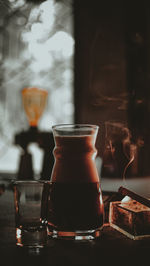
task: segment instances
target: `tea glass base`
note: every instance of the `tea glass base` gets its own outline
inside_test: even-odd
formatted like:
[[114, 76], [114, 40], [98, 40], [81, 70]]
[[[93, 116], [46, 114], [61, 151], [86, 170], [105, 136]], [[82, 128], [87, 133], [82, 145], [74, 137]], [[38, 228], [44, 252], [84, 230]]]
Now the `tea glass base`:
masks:
[[79, 241], [86, 240], [93, 240], [101, 236], [101, 228], [97, 228], [99, 229], [90, 230], [86, 230], [80, 231], [81, 230], [75, 231], [59, 231], [55, 230], [49, 231], [48, 232], [49, 237], [56, 239], [71, 240], [75, 240]]
[[38, 248], [42, 248], [46, 245], [47, 241], [47, 231], [45, 227], [43, 228], [34, 228], [34, 230], [30, 228], [29, 229], [17, 228], [16, 229], [16, 245], [21, 247]]

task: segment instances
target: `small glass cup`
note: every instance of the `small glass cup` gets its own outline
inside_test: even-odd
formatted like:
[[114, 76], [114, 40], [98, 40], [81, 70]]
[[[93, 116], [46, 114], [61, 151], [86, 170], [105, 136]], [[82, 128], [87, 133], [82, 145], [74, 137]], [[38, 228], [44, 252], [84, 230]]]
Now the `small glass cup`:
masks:
[[17, 181], [13, 182], [14, 192], [15, 217], [16, 227], [16, 245], [19, 246], [41, 248], [45, 246], [47, 242], [47, 207], [50, 184], [50, 181], [31, 181], [27, 180], [25, 181]]

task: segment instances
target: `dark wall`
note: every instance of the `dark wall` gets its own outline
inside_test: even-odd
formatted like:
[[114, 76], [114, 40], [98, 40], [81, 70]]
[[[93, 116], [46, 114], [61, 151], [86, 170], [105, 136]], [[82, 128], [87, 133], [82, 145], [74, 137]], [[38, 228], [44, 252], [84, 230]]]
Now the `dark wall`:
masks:
[[150, 113], [150, 23], [150, 1], [136, 1], [122, 0], [118, 1], [80, 0], [74, 0], [74, 12], [75, 22], [74, 20], [75, 46], [75, 121], [79, 123], [91, 123], [100, 125], [100, 130], [96, 145], [100, 156], [103, 156], [105, 137], [105, 132], [104, 123], [109, 120], [119, 120], [127, 122], [128, 126], [131, 130], [133, 144], [139, 141], [144, 141], [144, 150], [143, 154], [148, 166], [144, 164], [143, 168], [147, 169], [145, 174], [149, 173], [149, 157], [150, 153], [149, 149]]

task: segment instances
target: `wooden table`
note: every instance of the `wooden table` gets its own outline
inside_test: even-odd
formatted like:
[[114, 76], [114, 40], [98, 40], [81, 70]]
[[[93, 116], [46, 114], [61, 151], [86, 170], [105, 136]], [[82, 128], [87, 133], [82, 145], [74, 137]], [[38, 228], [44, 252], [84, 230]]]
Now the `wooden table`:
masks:
[[5, 186], [5, 192], [0, 197], [0, 266], [15, 265], [25, 266], [36, 265], [42, 266], [69, 265], [92, 265], [102, 266], [113, 265], [125, 266], [136, 265], [149, 265], [150, 241], [149, 239], [135, 241], [128, 238], [112, 228], [107, 224], [105, 224], [101, 237], [96, 240], [80, 242], [49, 239], [48, 242], [47, 247], [41, 250], [30, 250], [23, 248], [16, 247], [15, 242], [15, 231], [14, 208], [13, 190], [6, 181]]

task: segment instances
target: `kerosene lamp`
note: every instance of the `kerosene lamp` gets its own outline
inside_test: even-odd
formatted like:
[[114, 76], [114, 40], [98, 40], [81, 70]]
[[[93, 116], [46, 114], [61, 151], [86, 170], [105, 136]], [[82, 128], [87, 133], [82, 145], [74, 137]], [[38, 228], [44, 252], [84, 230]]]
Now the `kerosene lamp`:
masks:
[[38, 130], [38, 123], [41, 116], [45, 108], [48, 94], [46, 90], [39, 88], [33, 87], [29, 87], [22, 90], [22, 99], [24, 108], [29, 124], [29, 129], [16, 134], [15, 139], [15, 144], [20, 146], [22, 149], [22, 153], [20, 158], [19, 167], [17, 175], [17, 179], [34, 179], [34, 174], [32, 162], [32, 155], [29, 151], [28, 148], [31, 143], [37, 143], [40, 148], [43, 149], [44, 153], [42, 168], [41, 174], [40, 175], [40, 179], [44, 179], [46, 180], [50, 179], [52, 169], [54, 161], [53, 153], [52, 153], [54, 146], [54, 141], [52, 131], [47, 132]]

